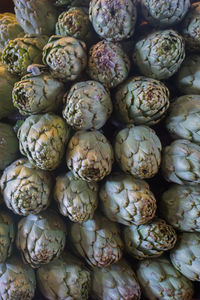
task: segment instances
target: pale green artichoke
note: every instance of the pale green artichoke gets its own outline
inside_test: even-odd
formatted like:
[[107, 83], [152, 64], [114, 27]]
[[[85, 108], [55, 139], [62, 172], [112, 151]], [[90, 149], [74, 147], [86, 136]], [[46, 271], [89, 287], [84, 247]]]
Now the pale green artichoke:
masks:
[[66, 120], [66, 122], [76, 130], [92, 130], [99, 129], [105, 124], [107, 120], [110, 116], [112, 112], [112, 103], [109, 91], [100, 83], [95, 81], [86, 81], [84, 82], [79, 82], [73, 85], [69, 91], [64, 98], [65, 105], [63, 111], [63, 116]]
[[53, 170], [57, 168], [61, 161], [64, 155], [65, 147], [69, 137], [69, 129], [67, 125], [62, 118], [56, 115], [47, 113], [43, 115], [33, 115], [27, 118], [21, 126], [18, 131], [18, 135], [21, 153], [26, 156], [32, 164], [44, 170]]
[[136, 178], [143, 179], [152, 177], [158, 172], [161, 161], [161, 151], [162, 147], [159, 139], [154, 130], [146, 126], [133, 126], [133, 125], [119, 131], [115, 139], [114, 148], [115, 153], [115, 157], [118, 163], [120, 168], [125, 172], [131, 174]]
[[0, 263], [2, 263], [7, 260], [7, 258], [11, 256], [13, 249], [13, 245], [15, 237], [15, 230], [13, 218], [5, 211], [1, 209], [0, 214]]

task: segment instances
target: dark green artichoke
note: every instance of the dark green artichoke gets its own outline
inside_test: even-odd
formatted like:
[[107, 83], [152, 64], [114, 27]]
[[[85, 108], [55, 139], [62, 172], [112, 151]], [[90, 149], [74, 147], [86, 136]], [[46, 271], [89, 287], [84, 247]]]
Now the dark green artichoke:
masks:
[[[1, 209], [0, 214], [0, 263], [2, 263], [7, 260], [7, 258], [11, 256], [13, 248], [13, 245], [15, 237], [15, 231], [13, 218], [5, 211]], [[1, 296], [1, 292], [0, 294]]]

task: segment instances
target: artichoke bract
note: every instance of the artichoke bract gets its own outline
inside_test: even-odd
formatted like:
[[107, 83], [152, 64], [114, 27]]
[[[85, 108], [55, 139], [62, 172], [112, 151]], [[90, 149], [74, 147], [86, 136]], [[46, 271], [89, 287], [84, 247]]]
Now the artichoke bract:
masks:
[[18, 158], [19, 153], [19, 149], [18, 140], [16, 135], [11, 125], [4, 123], [0, 123], [0, 170], [4, 170], [5, 168], [6, 167], [16, 159]]
[[167, 29], [169, 30], [157, 31], [152, 33], [146, 36], [140, 40], [136, 43], [133, 55], [133, 60], [136, 64], [143, 75], [157, 79], [167, 79], [173, 75], [178, 70], [182, 63], [185, 57], [184, 42], [182, 37], [178, 33], [171, 29]]
[[153, 194], [150, 190], [149, 184], [144, 181], [139, 179], [135, 179], [133, 176], [121, 173], [114, 173], [107, 177], [105, 183], [101, 187], [99, 195], [101, 200], [100, 205], [102, 210], [106, 217], [112, 221], [120, 223], [127, 225], [135, 224], [137, 225], [146, 223], [154, 217], [156, 212], [156, 200]]
[[15, 213], [20, 215], [37, 214], [41, 211], [46, 209], [50, 203], [51, 198], [52, 186], [52, 179], [51, 174], [45, 171], [38, 169], [29, 162], [27, 158], [23, 158], [16, 161], [9, 166], [5, 169], [1, 178], [1, 188], [5, 204], [10, 209]]
[[99, 214], [96, 214], [93, 219], [88, 220], [88, 221], [81, 224], [77, 223], [71, 223], [70, 234], [71, 246], [73, 247], [74, 251], [86, 260], [88, 264], [93, 266], [100, 267], [106, 267], [120, 260], [122, 256], [123, 244], [120, 235], [120, 230], [117, 224], [113, 223], [106, 218]]
[[56, 183], [54, 191], [54, 196], [56, 201], [58, 202], [60, 213], [65, 216], [69, 217], [71, 221], [76, 222], [81, 222], [79, 223], [85, 222], [89, 219], [93, 218], [93, 216], [98, 204], [98, 187], [97, 183], [93, 182], [89, 183], [80, 179], [76, 178], [70, 171], [65, 175], [56, 177]]
[[168, 146], [164, 148], [162, 158], [162, 162], [161, 167], [163, 175], [167, 181], [172, 182], [179, 184], [183, 184], [196, 185], [200, 183], [200, 146], [191, 142], [187, 140], [177, 140], [173, 142]]
[[178, 238], [178, 241], [174, 249], [171, 250], [170, 255], [171, 260], [175, 268], [184, 275], [184, 276], [193, 281], [200, 281], [200, 233], [181, 233]]
[[15, 13], [18, 21], [20, 25], [24, 30], [26, 33], [31, 34], [35, 34], [40, 35], [44, 34], [46, 35], [50, 35], [54, 33], [56, 21], [57, 21], [58, 13], [52, 2], [53, 1], [45, 0], [13, 0], [15, 7]]
[[169, 89], [161, 82], [157, 80], [140, 76], [138, 77], [132, 77], [130, 78], [117, 88], [114, 98], [114, 104], [115, 115], [118, 120], [124, 123], [129, 124], [133, 123], [137, 125], [138, 124], [153, 125], [159, 122], [163, 117], [169, 106]]
[[170, 106], [169, 110], [169, 114], [166, 120], [166, 126], [171, 136], [175, 139], [181, 138], [189, 140], [192, 142], [200, 144], [200, 95], [185, 95], [176, 99]]
[[93, 268], [91, 274], [92, 280], [91, 295], [92, 299], [103, 299], [110, 300], [114, 299], [139, 300], [141, 296], [141, 292], [139, 284], [136, 278], [135, 274], [130, 265], [124, 258], [117, 263], [105, 268], [106, 267], [98, 268]]
[[[21, 78], [21, 80], [15, 83], [12, 93], [12, 98], [14, 106], [19, 110], [20, 114], [25, 115], [29, 115], [57, 111], [62, 103], [63, 97], [65, 93], [65, 87], [63, 83], [55, 79], [51, 75], [48, 71], [42, 71], [37, 65], [33, 65], [28, 67], [33, 69], [32, 74], [28, 74]], [[38, 68], [38, 73], [34, 73], [35, 68]]]
[[45, 298], [53, 300], [64, 299], [74, 299], [87, 300], [90, 289], [91, 280], [90, 277], [90, 273], [79, 259], [72, 255], [68, 252], [64, 252], [59, 258], [50, 263], [46, 265], [41, 266], [37, 271], [37, 280], [39, 288], [41, 292]]
[[[15, 237], [15, 230], [13, 218], [5, 211], [1, 209], [0, 214], [0, 263], [1, 263], [7, 260], [7, 258], [11, 256], [13, 248], [13, 245]], [[1, 296], [1, 292], [0, 294]]]
[[115, 157], [117, 161], [119, 166], [123, 171], [132, 175], [136, 178], [143, 179], [152, 177], [158, 172], [161, 161], [161, 151], [162, 147], [159, 139], [154, 130], [146, 126], [134, 126], [132, 125], [119, 131], [115, 139], [114, 147]]
[[36, 280], [34, 271], [31, 267], [23, 263], [17, 256], [13, 256], [5, 262], [0, 264], [0, 296], [2, 300], [29, 300], [33, 299], [35, 293], [36, 285]]
[[67, 125], [62, 118], [53, 114], [47, 113], [43, 115], [33, 115], [27, 118], [21, 126], [18, 131], [18, 135], [21, 153], [27, 157], [31, 163], [41, 169], [46, 170], [54, 170], [60, 163], [64, 154], [66, 144], [68, 140], [69, 136], [69, 129]]
[[199, 214], [200, 210], [200, 189], [199, 185], [195, 186], [173, 184], [170, 188], [163, 193], [161, 197], [161, 201], [159, 202], [160, 212], [164, 219], [175, 228], [180, 231], [193, 232], [200, 232], [200, 218]]
[[94, 80], [101, 82], [105, 86], [109, 88], [114, 88], [125, 80], [128, 76], [130, 68], [130, 62], [129, 58], [120, 45], [115, 43], [110, 42], [103, 40], [92, 46], [89, 52], [88, 64], [87, 71], [90, 77]]
[[130, 38], [133, 34], [136, 21], [136, 9], [134, 1], [128, 0], [90, 0], [89, 15], [90, 19], [96, 32], [99, 36], [109, 41], [119, 41]]
[[22, 257], [25, 262], [29, 264], [34, 268], [39, 268], [42, 264], [46, 264], [55, 259], [58, 258], [64, 249], [66, 241], [66, 237], [67, 231], [65, 224], [61, 218], [54, 210], [48, 210], [37, 215], [28, 215], [27, 217], [23, 217], [18, 224], [18, 230], [16, 239], [16, 243], [17, 247], [21, 252]]
[[99, 181], [103, 179], [107, 175], [111, 172], [112, 166], [114, 159], [113, 150], [109, 142], [103, 134], [97, 131], [93, 131], [89, 132], [85, 131], [77, 131], [74, 135], [70, 140], [67, 148], [66, 159], [67, 164], [68, 168], [72, 171], [75, 177], [82, 179], [89, 182], [92, 181]]
[[49, 66], [51, 72], [54, 77], [60, 80], [64, 81], [68, 81], [77, 79], [86, 66], [87, 64], [86, 44], [84, 42], [77, 39], [73, 37], [69, 37], [55, 36], [55, 35], [50, 38], [48, 42], [45, 46], [43, 50], [43, 63]]
[[17, 38], [8, 42], [2, 53], [2, 60], [3, 62], [6, 66], [9, 72], [16, 75], [22, 76], [26, 74], [27, 72], [27, 67], [33, 63], [38, 64], [42, 63], [42, 50], [44, 46], [47, 42], [48, 41], [48, 37], [46, 36], [26, 35], [22, 38]]
[[144, 293], [149, 300], [153, 300], [157, 299], [164, 300], [166, 299], [171, 300], [192, 300], [194, 291], [192, 283], [180, 273], [176, 270], [167, 258], [161, 257], [162, 258], [149, 259], [139, 262], [138, 267], [137, 273], [137, 277]]
[[110, 116], [112, 112], [112, 103], [109, 91], [105, 89], [101, 83], [94, 81], [87, 81], [85, 82], [79, 82], [73, 85], [69, 92], [68, 92], [64, 98], [65, 105], [63, 111], [63, 116], [66, 120], [68, 124], [76, 130], [86, 130], [90, 129], [92, 130], [99, 129], [105, 124], [107, 120]]

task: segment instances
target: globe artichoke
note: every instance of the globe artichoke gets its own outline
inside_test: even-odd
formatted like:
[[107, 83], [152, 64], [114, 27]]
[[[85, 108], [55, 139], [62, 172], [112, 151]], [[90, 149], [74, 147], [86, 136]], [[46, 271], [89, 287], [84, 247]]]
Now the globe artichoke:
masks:
[[181, 184], [186, 184], [195, 185], [200, 183], [200, 146], [193, 143], [187, 140], [176, 140], [168, 146], [164, 148], [162, 159], [162, 163], [161, 167], [163, 175], [167, 181], [176, 183]]
[[18, 257], [14, 256], [10, 258], [5, 262], [0, 264], [0, 299], [5, 300], [29, 300], [33, 299], [35, 293], [36, 283], [35, 274], [32, 268], [24, 263]]
[[92, 279], [92, 284], [91, 293], [92, 299], [121, 300], [139, 300], [141, 295], [141, 291], [134, 272], [128, 263], [128, 262], [123, 259], [117, 263], [108, 267], [97, 268], [93, 268], [91, 275]]
[[87, 182], [77, 178], [69, 171], [66, 175], [62, 176], [58, 176], [56, 179], [56, 183], [54, 192], [55, 200], [58, 202], [60, 213], [65, 216], [69, 217], [71, 221], [75, 222], [79, 222], [81, 223], [93, 218], [94, 212], [96, 210], [98, 202], [98, 187], [97, 183], [93, 182], [87, 183]]
[[188, 279], [183, 276], [173, 267], [168, 259], [164, 257], [160, 257], [162, 258], [149, 259], [139, 262], [137, 273], [138, 280], [146, 297], [150, 300], [160, 299], [165, 300], [165, 299], [170, 300], [191, 300], [194, 292], [192, 283]]
[[109, 142], [103, 134], [97, 131], [90, 132], [84, 131], [77, 131], [74, 135], [70, 140], [68, 146], [66, 156], [66, 160], [68, 168], [72, 171], [75, 177], [82, 179], [89, 182], [92, 181], [99, 181], [103, 179], [107, 175], [111, 172], [112, 166], [113, 161], [114, 161], [112, 148]]
[[[62, 103], [62, 101], [65, 91], [65, 87], [63, 83], [59, 81], [52, 77], [48, 71], [40, 69], [37, 65], [32, 65], [32, 74], [25, 75], [20, 81], [15, 84], [13, 89], [12, 96], [14, 106], [18, 108], [20, 114], [25, 115], [30, 115], [34, 114], [50, 112], [58, 110]], [[33, 72], [38, 68], [38, 74]]]
[[134, 224], [138, 225], [146, 223], [154, 217], [156, 212], [156, 200], [153, 194], [150, 190], [149, 184], [140, 179], [136, 179], [132, 176], [121, 173], [114, 173], [109, 176], [101, 187], [99, 195], [101, 200], [100, 205], [102, 210], [106, 217], [112, 221], [124, 224], [125, 225], [130, 225]]
[[89, 10], [89, 16], [95, 30], [99, 36], [109, 41], [119, 41], [130, 38], [133, 34], [136, 21], [136, 9], [134, 1], [128, 0], [91, 0]]
[[19, 153], [18, 144], [18, 140], [14, 131], [11, 125], [4, 123], [0, 123], [0, 170], [4, 170], [8, 165], [16, 159], [17, 159]]
[[26, 33], [31, 34], [35, 34], [40, 35], [44, 34], [46, 35], [50, 35], [54, 33], [56, 21], [57, 21], [58, 13], [52, 2], [53, 1], [45, 0], [13, 0], [15, 7], [15, 11], [17, 19], [20, 25], [24, 30]]
[[3, 62], [6, 66], [9, 72], [21, 76], [25, 75], [27, 72], [27, 67], [32, 64], [34, 63], [39, 64], [42, 62], [42, 50], [44, 46], [47, 42], [48, 40], [47, 36], [26, 35], [22, 38], [17, 38], [8, 42], [7, 46], [4, 49], [2, 55], [2, 60]]
[[89, 265], [100, 267], [106, 267], [120, 260], [122, 256], [123, 245], [122, 241], [120, 237], [120, 233], [118, 225], [109, 221], [108, 219], [104, 217], [99, 214], [96, 214], [93, 219], [88, 220], [88, 221], [81, 224], [77, 223], [72, 223], [71, 226], [70, 233], [71, 245], [76, 253], [78, 254], [86, 260]]
[[115, 87], [125, 80], [128, 76], [130, 68], [130, 61], [127, 55], [119, 44], [117, 44], [103, 40], [92, 46], [89, 53], [88, 64], [87, 72], [92, 79], [101, 82], [105, 86], [109, 88], [113, 88]]
[[168, 118], [166, 120], [166, 126], [171, 136], [176, 139], [181, 138], [189, 140], [195, 143], [200, 143], [200, 95], [186, 95], [178, 98], [170, 105], [169, 114]]
[[7, 258], [11, 256], [13, 248], [13, 245], [15, 237], [15, 233], [14, 222], [12, 218], [8, 213], [3, 210], [1, 210], [0, 213], [0, 263], [2, 263], [7, 260]]
[[136, 43], [133, 55], [133, 60], [137, 65], [140, 71], [143, 75], [157, 79], [167, 79], [173, 75], [178, 70], [182, 63], [185, 57], [184, 43], [183, 38], [172, 29], [167, 30], [154, 32], [146, 36], [140, 40]]
[[139, 77], [134, 77], [130, 78], [119, 86], [115, 94], [114, 100], [115, 106], [114, 104], [116, 118], [120, 121], [124, 123], [129, 124], [133, 123], [137, 125], [138, 124], [153, 125], [159, 122], [163, 117], [165, 113], [169, 106], [169, 91], [167, 87], [161, 82], [157, 80], [141, 76]]
[[88, 299], [88, 295], [89, 293], [91, 280], [89, 271], [85, 268], [83, 264], [79, 259], [72, 255], [68, 252], [64, 252], [58, 259], [53, 261], [46, 265], [41, 266], [37, 271], [37, 281], [41, 292], [45, 298], [53, 300], [64, 299], [77, 299], [84, 300]]
[[65, 105], [63, 112], [63, 116], [66, 120], [68, 124], [76, 130], [84, 130], [93, 129], [91, 130], [99, 129], [105, 124], [107, 120], [110, 116], [112, 112], [112, 104], [109, 91], [107, 91], [101, 83], [94, 81], [87, 81], [85, 82], [79, 82], [73, 85], [69, 92], [66, 95], [64, 99]]
[[200, 233], [181, 233], [179, 236], [178, 242], [173, 250], [171, 251], [170, 256], [172, 262], [175, 268], [181, 272], [184, 276], [193, 281], [200, 281]]
[[78, 77], [86, 66], [87, 65], [87, 61], [86, 46], [84, 42], [74, 38], [75, 37], [67, 37], [57, 36], [53, 35], [49, 40], [43, 50], [43, 62], [50, 67], [51, 72], [54, 77], [60, 80], [65, 81], [74, 80], [78, 78]]
[[136, 178], [144, 179], [152, 177], [158, 172], [161, 160], [161, 151], [162, 147], [159, 139], [154, 130], [146, 126], [133, 126], [133, 125], [119, 131], [115, 139], [114, 148], [115, 153], [115, 157], [120, 167], [124, 172], [132, 174]]
[[18, 135], [20, 146], [20, 150], [22, 154], [26, 156], [32, 164], [44, 170], [53, 170], [59, 165], [64, 154], [66, 144], [68, 140], [69, 136], [69, 129], [67, 125], [62, 118], [56, 115], [47, 113], [43, 115], [33, 115], [27, 118], [21, 126], [18, 131]]
[[17, 234], [16, 243], [17, 247], [21, 252], [22, 257], [25, 262], [30, 264], [33, 268], [37, 268], [44, 264], [48, 263], [54, 259], [58, 258], [62, 252], [65, 246], [66, 240], [66, 226], [62, 219], [56, 212], [52, 210], [48, 210], [37, 215], [29, 215], [26, 217], [22, 218], [18, 224], [18, 230]]

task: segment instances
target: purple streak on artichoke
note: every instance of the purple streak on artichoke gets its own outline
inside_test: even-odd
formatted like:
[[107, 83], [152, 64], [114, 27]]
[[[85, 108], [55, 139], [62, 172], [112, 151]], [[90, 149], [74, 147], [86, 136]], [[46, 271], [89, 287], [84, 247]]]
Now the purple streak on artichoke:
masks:
[[15, 237], [15, 230], [13, 218], [5, 211], [1, 209], [0, 214], [0, 263], [2, 263], [7, 260], [7, 258], [11, 256], [13, 249], [13, 245]]

